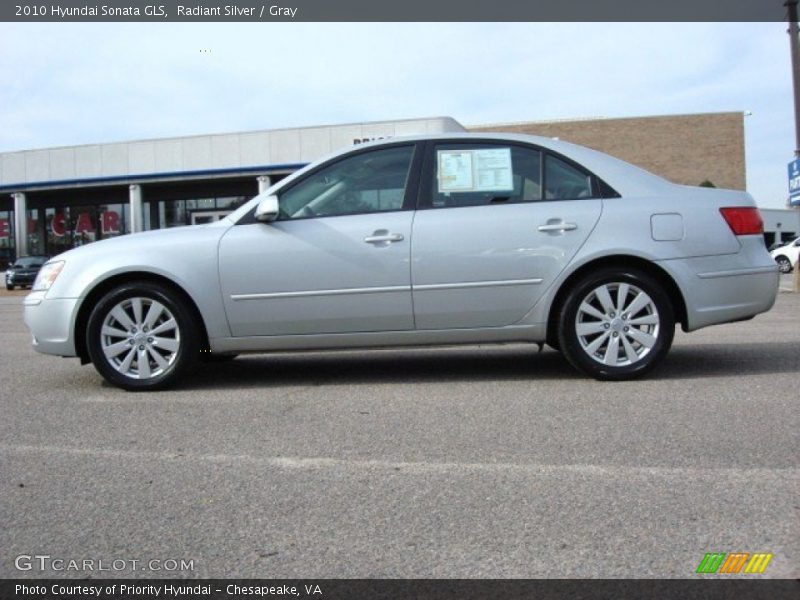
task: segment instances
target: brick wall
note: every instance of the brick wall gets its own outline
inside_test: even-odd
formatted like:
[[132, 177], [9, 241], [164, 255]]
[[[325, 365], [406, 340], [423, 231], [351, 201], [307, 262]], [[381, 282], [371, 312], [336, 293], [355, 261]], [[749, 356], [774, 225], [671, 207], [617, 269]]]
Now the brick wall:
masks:
[[590, 120], [522, 123], [468, 127], [473, 132], [513, 132], [552, 137], [586, 146], [620, 158], [677, 183], [697, 185], [707, 178], [720, 188], [745, 189], [744, 123], [742, 112]]

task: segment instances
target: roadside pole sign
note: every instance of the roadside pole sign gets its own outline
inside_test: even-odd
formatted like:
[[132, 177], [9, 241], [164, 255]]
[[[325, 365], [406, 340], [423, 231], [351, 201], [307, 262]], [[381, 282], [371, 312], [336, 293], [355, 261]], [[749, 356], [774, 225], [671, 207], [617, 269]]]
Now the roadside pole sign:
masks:
[[796, 158], [788, 164], [789, 202], [791, 206], [800, 206], [800, 158]]

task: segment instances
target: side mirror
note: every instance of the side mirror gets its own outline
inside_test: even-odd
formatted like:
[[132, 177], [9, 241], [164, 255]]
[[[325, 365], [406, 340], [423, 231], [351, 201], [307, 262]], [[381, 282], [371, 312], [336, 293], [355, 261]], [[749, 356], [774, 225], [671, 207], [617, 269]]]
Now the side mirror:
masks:
[[261, 222], [270, 222], [276, 220], [279, 214], [279, 208], [278, 197], [274, 195], [268, 195], [258, 205], [255, 212], [255, 219]]

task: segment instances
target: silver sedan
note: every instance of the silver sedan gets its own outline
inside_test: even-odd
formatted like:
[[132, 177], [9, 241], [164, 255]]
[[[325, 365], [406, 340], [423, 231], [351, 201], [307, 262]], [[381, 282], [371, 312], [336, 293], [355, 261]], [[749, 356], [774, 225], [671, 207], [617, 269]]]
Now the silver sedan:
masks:
[[47, 262], [25, 302], [25, 317], [36, 351], [90, 361], [105, 379], [128, 390], [149, 390], [171, 385], [198, 360], [250, 352], [513, 342], [549, 343], [579, 370], [598, 379], [619, 380], [642, 376], [660, 363], [669, 350], [677, 322], [686, 331], [752, 317], [771, 308], [777, 295], [778, 269], [765, 248], [760, 217], [751, 197], [745, 192], [678, 186], [615, 158], [565, 142], [523, 135], [450, 134], [380, 141], [351, 148], [297, 171], [217, 223], [124, 236], [73, 249]]

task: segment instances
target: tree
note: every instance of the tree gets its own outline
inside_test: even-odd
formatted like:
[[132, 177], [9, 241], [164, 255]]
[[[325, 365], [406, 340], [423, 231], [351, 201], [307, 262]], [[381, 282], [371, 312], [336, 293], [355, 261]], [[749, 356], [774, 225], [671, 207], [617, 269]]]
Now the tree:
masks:
[[716, 188], [715, 184], [709, 180], [705, 178], [699, 185], [699, 187]]

